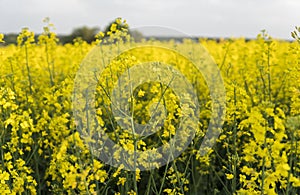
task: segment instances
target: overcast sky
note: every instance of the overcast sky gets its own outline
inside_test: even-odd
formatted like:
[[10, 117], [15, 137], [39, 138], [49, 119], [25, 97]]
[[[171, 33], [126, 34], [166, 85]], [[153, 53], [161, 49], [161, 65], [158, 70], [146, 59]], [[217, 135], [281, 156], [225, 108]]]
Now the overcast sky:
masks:
[[41, 32], [43, 25], [42, 19], [50, 16], [51, 22], [55, 24], [57, 33], [70, 33], [73, 28], [85, 25], [92, 27], [97, 26], [103, 29], [108, 23], [118, 17], [126, 19], [131, 27], [139, 27], [147, 25], [162, 26], [174, 28], [192, 36], [227, 37], [237, 37], [242, 36], [251, 38], [256, 36], [262, 29], [266, 29], [270, 35], [276, 38], [290, 39], [290, 33], [294, 28], [294, 26], [300, 26], [300, 0], [0, 0], [0, 33], [19, 32], [23, 27], [27, 27], [36, 32]]

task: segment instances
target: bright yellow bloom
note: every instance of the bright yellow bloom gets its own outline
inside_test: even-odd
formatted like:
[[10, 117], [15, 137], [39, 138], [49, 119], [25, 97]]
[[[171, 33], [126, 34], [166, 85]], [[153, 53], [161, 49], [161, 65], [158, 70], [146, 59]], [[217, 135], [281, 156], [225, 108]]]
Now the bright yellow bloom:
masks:
[[138, 97], [143, 97], [145, 95], [145, 91], [144, 91], [140, 89], [138, 93]]
[[124, 177], [119, 177], [117, 184], [118, 185], [122, 185], [123, 187], [126, 181], [126, 178]]
[[232, 174], [225, 174], [227, 179], [230, 180], [234, 178], [234, 175]]
[[135, 194], [137, 193], [132, 190], [126, 194], [131, 195], [137, 195]]
[[4, 154], [4, 158], [7, 162], [8, 161], [12, 159], [12, 156], [10, 152]]
[[0, 43], [4, 43], [4, 39], [3, 41], [4, 38], [4, 35], [0, 33]]

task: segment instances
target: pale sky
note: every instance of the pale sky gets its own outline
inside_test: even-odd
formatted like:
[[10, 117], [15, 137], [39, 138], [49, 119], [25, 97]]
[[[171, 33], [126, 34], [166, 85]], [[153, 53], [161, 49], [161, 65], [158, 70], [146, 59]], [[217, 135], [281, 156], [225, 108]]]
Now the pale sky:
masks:
[[86, 25], [92, 27], [97, 26], [102, 29], [111, 21], [118, 17], [126, 19], [131, 27], [154, 26], [170, 27], [192, 36], [223, 37], [238, 37], [242, 36], [251, 38], [255, 37], [262, 29], [266, 29], [269, 34], [273, 37], [278, 38], [290, 39], [290, 32], [294, 30], [294, 26], [300, 26], [300, 0], [0, 0], [0, 33], [19, 32], [24, 27], [28, 27], [33, 31], [38, 33], [42, 31], [43, 24], [42, 20], [46, 17], [50, 17], [51, 22], [55, 24], [56, 32], [65, 34], [71, 32], [74, 28]]

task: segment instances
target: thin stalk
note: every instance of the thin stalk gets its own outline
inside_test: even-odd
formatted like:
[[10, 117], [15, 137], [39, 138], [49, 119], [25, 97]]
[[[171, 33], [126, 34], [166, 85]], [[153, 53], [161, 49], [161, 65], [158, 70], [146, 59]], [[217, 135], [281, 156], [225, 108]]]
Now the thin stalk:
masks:
[[[264, 185], [265, 176], [266, 166], [265, 167], [266, 160], [264, 155], [263, 159], [262, 170], [262, 175], [261, 190], [261, 195], [264, 195], [264, 187], [265, 183]], [[266, 145], [266, 139], [267, 125], [265, 121], [265, 128], [264, 143], [264, 148], [268, 147]]]
[[268, 93], [269, 97], [269, 101], [271, 102], [271, 94], [272, 90], [271, 89], [271, 74], [270, 70], [271, 72], [270, 67], [270, 44], [268, 43], [267, 57], [267, 61], [268, 71], [267, 70], [268, 75], [267, 73], [268, 79], [268, 83], [269, 95]]
[[[135, 134], [134, 119], [134, 103], [132, 95], [133, 97], [133, 88], [131, 83], [130, 88], [130, 94], [132, 107], [131, 118], [132, 133], [134, 142], [134, 174], [133, 176], [134, 190], [136, 193], [136, 195], [138, 195], [138, 191], [136, 175], [137, 165], [136, 167], [137, 163], [137, 139]], [[128, 68], [128, 72], [129, 80], [131, 79], [130, 76], [130, 72]]]
[[178, 171], [175, 161], [173, 161], [173, 164], [174, 170], [176, 174], [177, 181], [179, 182], [181, 193], [184, 194], [183, 184], [180, 177], [178, 173]]
[[222, 68], [225, 63], [227, 56], [229, 52], [229, 47], [231, 43], [229, 43], [228, 45], [227, 43], [226, 49], [222, 62], [220, 66], [220, 70], [222, 70]]
[[11, 72], [12, 73], [11, 76], [12, 74], [11, 79], [11, 83], [13, 91], [16, 93], [14, 79], [14, 70], [13, 65], [11, 60], [9, 60], [10, 64]]
[[[50, 85], [51, 87], [54, 86], [53, 75], [53, 73], [51, 72], [50, 63], [51, 65], [50, 61], [49, 57], [50, 59], [48, 52], [48, 45], [46, 42], [45, 46], [46, 54], [46, 59], [48, 67], [48, 69], [50, 80]], [[52, 70], [54, 69], [54, 66], [52, 62]]]
[[[236, 185], [237, 175], [237, 159], [238, 157], [236, 145], [237, 141], [237, 126], [236, 113], [234, 113], [234, 118], [233, 135], [233, 147], [234, 151], [232, 152], [234, 152], [233, 165], [233, 173], [234, 177], [232, 183], [232, 187], [233, 193], [235, 193], [237, 184]], [[236, 90], [236, 86], [234, 86], [234, 104], [236, 108], [237, 103]]]
[[[80, 167], [79, 167], [81, 172], [83, 172], [83, 167], [84, 163], [82, 161], [80, 157], [80, 154], [78, 150], [74, 150], [77, 152], [75, 152], [78, 158], [79, 163]], [[86, 195], [90, 195], [91, 193], [89, 192], [88, 181], [87, 183], [87, 178], [84, 177], [83, 181], [84, 180], [85, 191]], [[75, 146], [76, 144], [76, 140], [74, 134], [73, 135], [73, 139]]]
[[216, 175], [220, 182], [223, 186], [224, 188], [223, 189], [225, 190], [226, 194], [230, 195], [233, 193], [230, 193], [228, 189], [227, 188], [227, 187], [224, 183], [222, 179], [221, 179], [216, 171], [212, 165], [212, 169], [215, 175]]
[[33, 85], [31, 76], [30, 71], [29, 62], [28, 49], [26, 44], [25, 43], [25, 48], [26, 62], [27, 74], [29, 82], [29, 89], [31, 95], [32, 93], [32, 85]]
[[152, 169], [150, 172], [150, 174], [147, 184], [147, 188], [145, 194], [148, 195], [150, 194], [151, 181], [151, 177], [153, 173]]
[[163, 176], [162, 181], [159, 191], [158, 195], [159, 194], [160, 195], [162, 192], [165, 181], [166, 176], [167, 172], [167, 170], [169, 163], [167, 163], [167, 165], [165, 167], [164, 175]]

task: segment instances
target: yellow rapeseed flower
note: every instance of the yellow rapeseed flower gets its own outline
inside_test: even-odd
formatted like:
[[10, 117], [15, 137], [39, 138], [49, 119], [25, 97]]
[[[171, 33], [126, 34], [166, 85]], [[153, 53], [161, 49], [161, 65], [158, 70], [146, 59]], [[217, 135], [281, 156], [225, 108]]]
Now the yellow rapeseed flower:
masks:
[[123, 187], [126, 181], [126, 178], [124, 177], [119, 177], [117, 184], [118, 185], [122, 185]]
[[227, 179], [230, 180], [234, 178], [234, 175], [232, 174], [225, 174]]
[[12, 156], [10, 152], [8, 152], [4, 154], [4, 158], [7, 162], [8, 161], [12, 159]]
[[145, 91], [144, 91], [140, 89], [138, 93], [138, 97], [143, 97], [145, 95]]
[[4, 39], [3, 41], [4, 38], [4, 35], [2, 34], [0, 34], [0, 43], [4, 43]]

